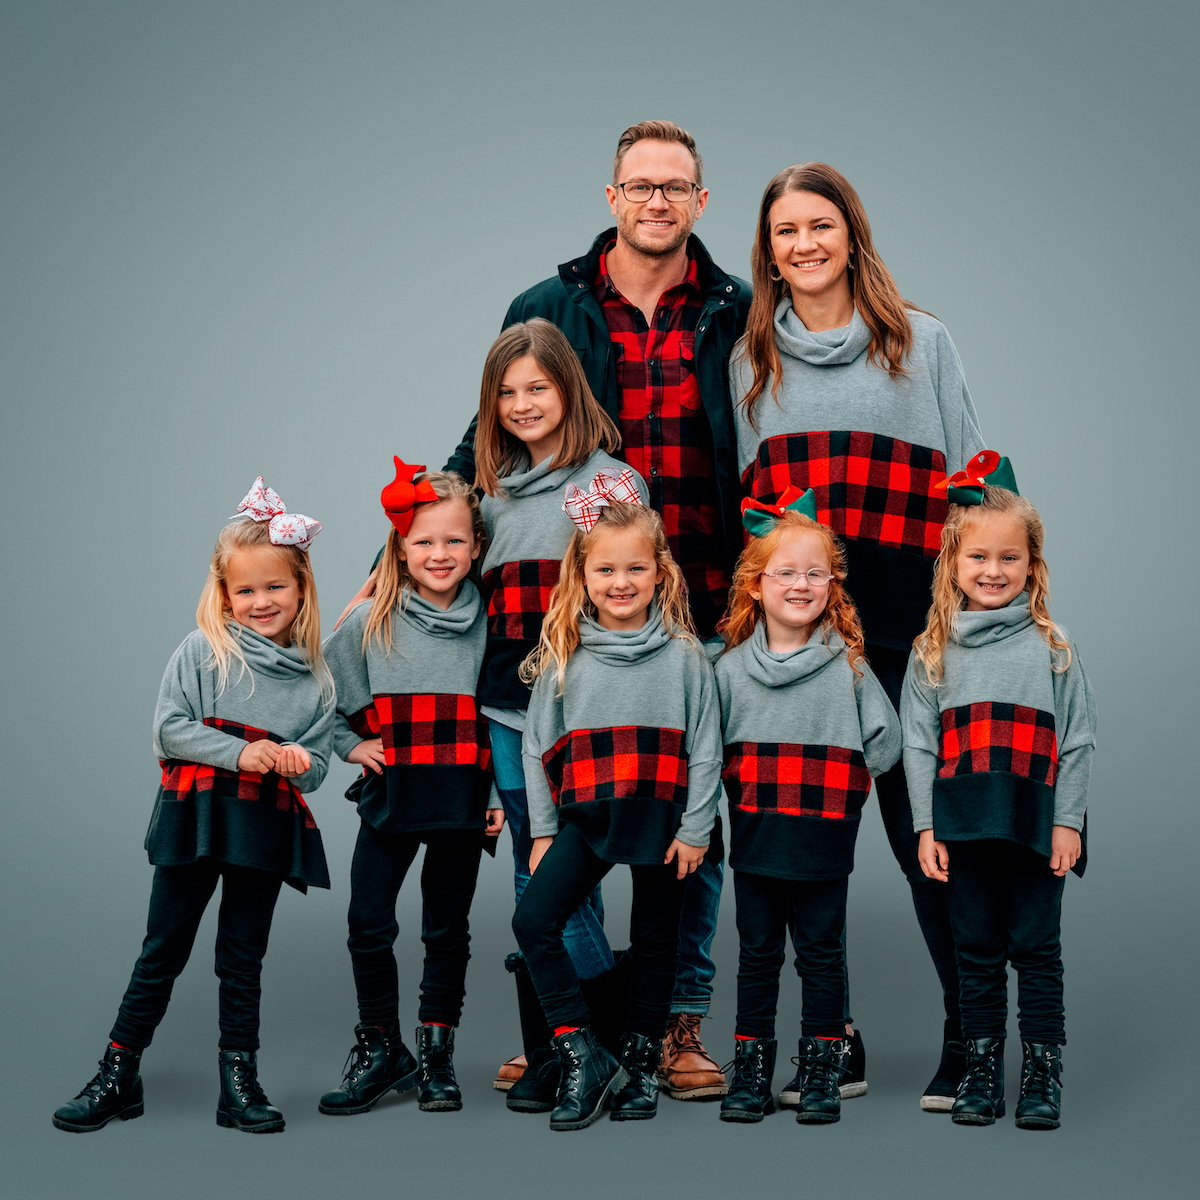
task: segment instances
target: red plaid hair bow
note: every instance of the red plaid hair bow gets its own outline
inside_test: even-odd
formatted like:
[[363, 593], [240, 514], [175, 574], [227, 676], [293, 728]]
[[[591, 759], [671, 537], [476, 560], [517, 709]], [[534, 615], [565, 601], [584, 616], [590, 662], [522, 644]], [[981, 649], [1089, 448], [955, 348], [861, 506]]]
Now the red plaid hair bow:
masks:
[[401, 536], [407, 536], [414, 518], [417, 504], [436, 502], [439, 498], [428, 480], [413, 481], [415, 476], [426, 471], [425, 465], [411, 465], [394, 455], [395, 479], [381, 491], [381, 503], [389, 520]]
[[280, 496], [266, 484], [262, 476], [258, 476], [250, 490], [238, 506], [238, 510], [231, 519], [245, 517], [259, 523], [267, 522], [269, 537], [272, 544], [281, 546], [294, 545], [306, 552], [317, 534], [323, 527], [321, 522], [297, 513], [288, 513]]
[[567, 485], [563, 510], [577, 527], [585, 532], [590, 532], [599, 519], [604, 508], [614, 503], [641, 504], [641, 498], [636, 485], [634, 470], [627, 468], [615, 477], [602, 471], [595, 475], [586, 492], [573, 484]]

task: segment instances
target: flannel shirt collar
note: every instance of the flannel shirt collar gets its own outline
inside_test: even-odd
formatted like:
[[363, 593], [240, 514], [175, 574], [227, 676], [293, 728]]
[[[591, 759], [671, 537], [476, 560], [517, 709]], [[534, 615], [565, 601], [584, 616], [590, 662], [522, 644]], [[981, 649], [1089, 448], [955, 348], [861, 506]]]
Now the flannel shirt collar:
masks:
[[[666, 290], [662, 295], [669, 296], [668, 307], [682, 305], [689, 292], [697, 296], [701, 295], [698, 263], [691, 254], [690, 238], [687, 270], [681, 283]], [[607, 268], [607, 256], [615, 244], [615, 236], [603, 246], [600, 252], [594, 283], [596, 294], [602, 300], [611, 297], [628, 303], [613, 282]]]

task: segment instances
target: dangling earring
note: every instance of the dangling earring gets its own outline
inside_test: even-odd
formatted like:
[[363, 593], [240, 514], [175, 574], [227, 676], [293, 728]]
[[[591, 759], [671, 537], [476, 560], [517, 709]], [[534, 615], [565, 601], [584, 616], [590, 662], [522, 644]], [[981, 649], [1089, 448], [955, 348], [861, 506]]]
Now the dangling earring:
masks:
[[773, 282], [781, 282], [783, 279], [781, 272], [780, 273], [776, 263], [772, 261], [768, 268], [768, 278]]

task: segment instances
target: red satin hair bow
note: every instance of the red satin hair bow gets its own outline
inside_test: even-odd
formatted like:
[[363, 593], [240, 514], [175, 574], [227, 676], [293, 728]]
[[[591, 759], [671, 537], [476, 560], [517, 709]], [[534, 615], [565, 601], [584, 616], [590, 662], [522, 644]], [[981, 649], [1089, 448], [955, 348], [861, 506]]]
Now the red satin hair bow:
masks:
[[433, 502], [439, 499], [431, 484], [425, 479], [414, 482], [414, 477], [426, 470], [425, 465], [412, 465], [404, 463], [400, 457], [394, 455], [395, 479], [381, 491], [381, 502], [386, 515], [401, 536], [407, 536], [414, 518], [416, 505]]

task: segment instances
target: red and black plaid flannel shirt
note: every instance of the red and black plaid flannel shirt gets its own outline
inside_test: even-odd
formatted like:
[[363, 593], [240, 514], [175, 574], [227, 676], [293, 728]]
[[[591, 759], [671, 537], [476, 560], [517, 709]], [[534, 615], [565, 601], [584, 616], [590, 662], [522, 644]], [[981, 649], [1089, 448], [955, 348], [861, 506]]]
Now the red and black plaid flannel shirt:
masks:
[[692, 613], [702, 637], [711, 634], [726, 605], [730, 576], [721, 563], [722, 531], [716, 503], [715, 469], [711, 431], [702, 403], [694, 367], [695, 332], [704, 304], [695, 260], [689, 260], [685, 281], [662, 294], [650, 325], [641, 310], [620, 296], [607, 271], [606, 251], [602, 253], [595, 288], [613, 343], [621, 355], [616, 372], [621, 393], [618, 423], [622, 436], [622, 457], [644, 477], [649, 489], [651, 506], [661, 514], [670, 550], [682, 569], [688, 588]]

